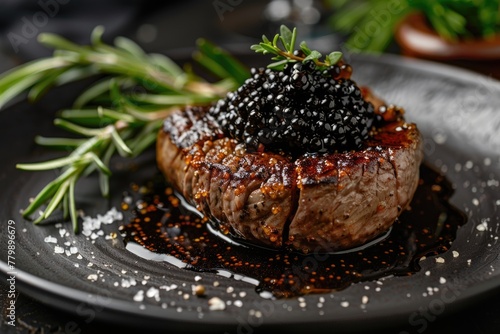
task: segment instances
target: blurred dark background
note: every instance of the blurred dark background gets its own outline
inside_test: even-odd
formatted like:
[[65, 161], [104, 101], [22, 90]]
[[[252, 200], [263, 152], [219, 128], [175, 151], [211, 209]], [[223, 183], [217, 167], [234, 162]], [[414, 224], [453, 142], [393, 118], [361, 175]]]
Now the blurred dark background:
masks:
[[[196, 1], [192, 0], [162, 2], [149, 0], [112, 0], [108, 1], [90, 0], [85, 1], [75, 0], [0, 0], [0, 47], [3, 54], [19, 61], [24, 61], [47, 55], [51, 52], [37, 43], [36, 36], [41, 32], [50, 32], [59, 34], [78, 43], [88, 43], [90, 34], [93, 28], [99, 24], [105, 27], [104, 39], [109, 42], [116, 36], [128, 36], [150, 52], [166, 52], [171, 49], [188, 48], [193, 47], [196, 39], [201, 36], [222, 44], [241, 43], [258, 40], [263, 33], [274, 34], [278, 26], [284, 22], [298, 27], [303, 37], [320, 37], [331, 33], [328, 29], [322, 28], [321, 22], [329, 15], [322, 1], [304, 0], [289, 1], [285, 0], [270, 1], [258, 0], [249, 1], [237, 0]], [[321, 44], [326, 48], [338, 42], [333, 35]]]

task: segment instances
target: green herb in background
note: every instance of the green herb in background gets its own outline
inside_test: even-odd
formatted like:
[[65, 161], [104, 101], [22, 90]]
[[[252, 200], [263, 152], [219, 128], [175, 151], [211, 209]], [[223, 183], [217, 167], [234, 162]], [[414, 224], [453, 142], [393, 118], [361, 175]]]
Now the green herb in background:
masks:
[[417, 12], [422, 13], [430, 25], [442, 38], [451, 41], [474, 38], [488, 38], [500, 32], [500, 0], [325, 0], [332, 9], [333, 13], [329, 20], [333, 29], [349, 36], [346, 45], [351, 51], [383, 52], [392, 41], [397, 24], [408, 14]]

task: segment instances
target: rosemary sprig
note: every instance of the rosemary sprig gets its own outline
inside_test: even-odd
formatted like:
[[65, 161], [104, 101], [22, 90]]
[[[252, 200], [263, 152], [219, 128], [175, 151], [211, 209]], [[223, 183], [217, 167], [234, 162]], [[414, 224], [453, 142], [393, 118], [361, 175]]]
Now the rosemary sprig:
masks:
[[[109, 178], [112, 172], [109, 166], [112, 156], [116, 154], [126, 157], [135, 157], [153, 144], [164, 118], [174, 110], [188, 104], [207, 104], [225, 95], [227, 91], [235, 89], [249, 77], [249, 71], [226, 52], [212, 44], [202, 40], [198, 43], [200, 47], [194, 58], [221, 80], [216, 82], [209, 82], [180, 67], [168, 57], [157, 54], [146, 54], [136, 43], [124, 38], [116, 38], [114, 45], [104, 44], [101, 39], [103, 28], [97, 27], [92, 34], [92, 45], [80, 46], [54, 34], [40, 34], [40, 42], [55, 49], [53, 56], [24, 64], [5, 73], [0, 76], [0, 108], [21, 93], [26, 91], [30, 100], [35, 101], [52, 87], [96, 75], [107, 75], [87, 89], [76, 99], [74, 109], [62, 110], [54, 121], [55, 125], [80, 136], [81, 138], [54, 138], [36, 137], [36, 143], [50, 147], [72, 149], [67, 156], [48, 161], [29, 164], [18, 164], [17, 168], [28, 171], [61, 170], [61, 174], [44, 187], [23, 212], [23, 217], [30, 217], [43, 207], [40, 214], [33, 222], [38, 223], [50, 217], [58, 208], [62, 208], [65, 218], [71, 218], [74, 231], [78, 233], [78, 218], [75, 200], [75, 188], [78, 180], [94, 172], [98, 173], [102, 196], [109, 196]], [[214, 64], [222, 64], [223, 71]]]
[[[276, 62], [269, 64], [268, 67], [277, 70], [282, 70], [286, 64], [293, 62], [304, 62], [313, 61], [318, 69], [323, 69], [333, 65], [337, 64], [342, 57], [342, 53], [338, 51], [332, 52], [325, 57], [324, 60], [320, 60], [323, 54], [315, 50], [311, 50], [304, 41], [299, 44], [300, 49], [305, 56], [303, 56], [295, 50], [295, 46], [297, 37], [297, 31], [295, 27], [292, 31], [287, 26], [283, 25], [280, 28], [280, 34], [275, 35], [272, 41], [268, 39], [265, 35], [261, 37], [263, 41], [258, 44], [251, 46], [251, 49], [259, 53], [276, 55], [272, 59], [276, 61]], [[280, 42], [283, 48], [280, 47]]]

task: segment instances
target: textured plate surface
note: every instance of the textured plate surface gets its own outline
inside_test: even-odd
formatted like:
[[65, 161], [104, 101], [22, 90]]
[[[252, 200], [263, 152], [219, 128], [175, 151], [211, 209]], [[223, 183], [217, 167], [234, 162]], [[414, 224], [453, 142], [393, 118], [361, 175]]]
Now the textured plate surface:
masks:
[[[405, 107], [408, 120], [417, 122], [424, 136], [426, 161], [443, 172], [456, 188], [451, 202], [467, 214], [469, 220], [459, 231], [451, 250], [442, 255], [445, 263], [439, 263], [432, 257], [421, 261], [422, 271], [408, 277], [389, 277], [378, 281], [355, 284], [343, 291], [283, 300], [262, 299], [247, 282], [209, 273], [197, 273], [177, 268], [169, 264], [141, 259], [126, 250], [119, 236], [114, 240], [106, 238], [128, 219], [100, 227], [103, 233], [92, 238], [73, 234], [69, 223], [36, 227], [21, 217], [19, 211], [40, 188], [54, 177], [54, 172], [38, 173], [19, 172], [15, 168], [15, 163], [43, 160], [58, 155], [33, 145], [34, 134], [57, 135], [51, 123], [55, 111], [67, 105], [79, 90], [77, 86], [66, 87], [50, 94], [34, 107], [21, 102], [0, 113], [2, 163], [0, 167], [1, 238], [0, 249], [7, 249], [7, 221], [14, 220], [16, 230], [16, 271], [17, 288], [43, 302], [87, 318], [116, 321], [140, 328], [167, 328], [179, 331], [213, 331], [246, 332], [250, 330], [279, 328], [294, 331], [306, 330], [312, 323], [318, 329], [336, 328], [351, 330], [383, 325], [388, 316], [394, 322], [417, 324], [423, 317], [419, 310], [426, 309], [435, 315], [450, 311], [500, 285], [500, 246], [498, 242], [500, 194], [500, 83], [485, 77], [442, 66], [390, 56], [371, 58], [358, 56], [351, 59], [354, 69], [354, 79], [361, 85], [369, 86], [387, 101]], [[123, 192], [129, 190], [131, 183], [140, 183], [156, 172], [154, 151], [133, 162], [114, 160], [113, 197], [107, 201], [99, 196], [96, 178], [90, 178], [79, 182], [78, 200], [87, 215], [93, 216], [119, 206]], [[208, 300], [218, 296], [226, 305], [223, 311], [209, 311]], [[192, 295], [192, 285], [205, 284], [207, 298], [200, 298]], [[4, 274], [10, 271], [6, 263], [7, 251], [1, 251], [0, 269]]]

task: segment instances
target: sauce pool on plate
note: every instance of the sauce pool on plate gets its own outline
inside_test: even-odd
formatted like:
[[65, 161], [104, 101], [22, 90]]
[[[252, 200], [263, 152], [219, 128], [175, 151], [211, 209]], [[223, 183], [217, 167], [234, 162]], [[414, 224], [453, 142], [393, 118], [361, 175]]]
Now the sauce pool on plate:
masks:
[[120, 228], [128, 250], [143, 258], [164, 262], [188, 270], [218, 274], [246, 281], [255, 285], [255, 291], [265, 297], [284, 298], [313, 293], [322, 293], [344, 289], [356, 282], [373, 280], [390, 275], [410, 275], [420, 270], [419, 261], [422, 257], [440, 254], [448, 250], [456, 235], [457, 229], [466, 222], [466, 216], [447, 201], [453, 192], [450, 182], [442, 175], [424, 164], [420, 167], [420, 182], [409, 209], [402, 213], [389, 231], [366, 245], [346, 251], [335, 253], [302, 254], [285, 250], [279, 251], [250, 246], [213, 230], [208, 219], [202, 216], [181, 197], [160, 177], [147, 185], [147, 191], [135, 192], [136, 201], [131, 222]]

